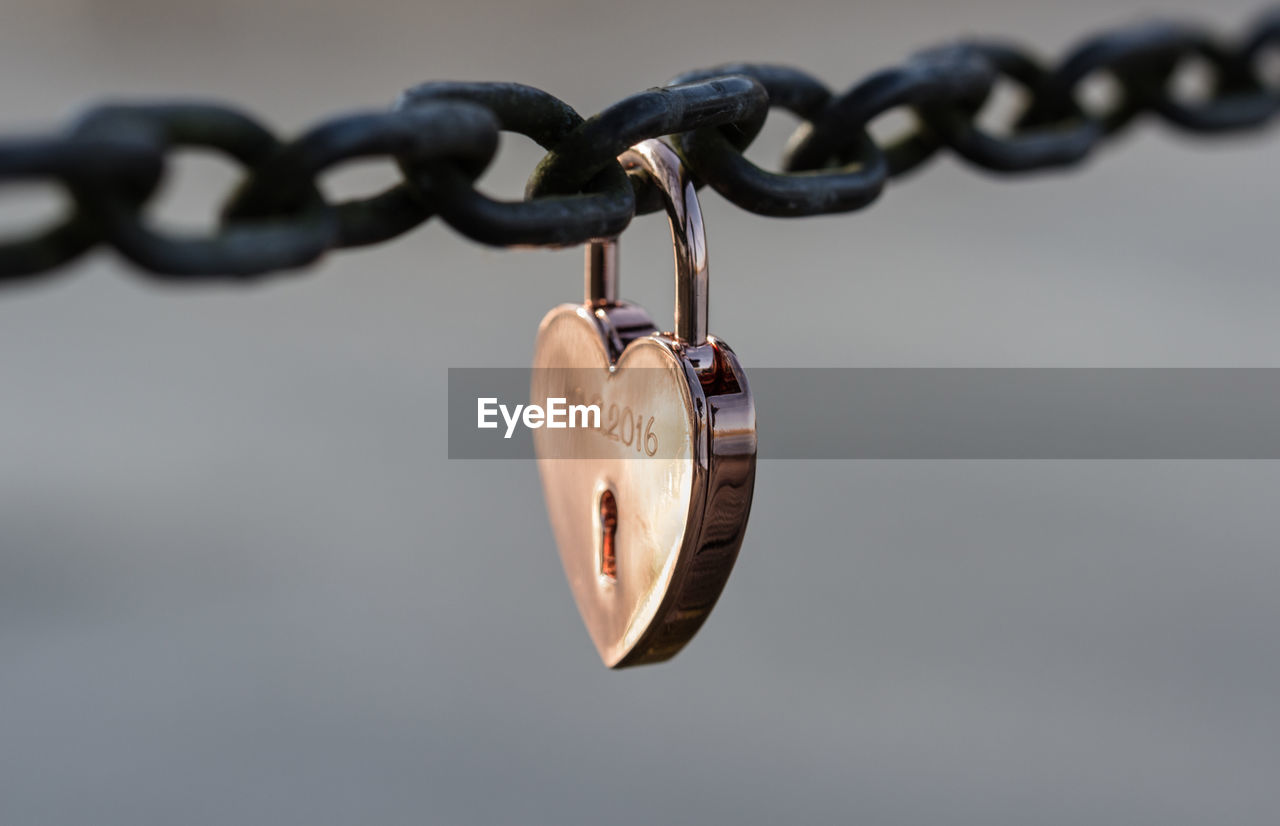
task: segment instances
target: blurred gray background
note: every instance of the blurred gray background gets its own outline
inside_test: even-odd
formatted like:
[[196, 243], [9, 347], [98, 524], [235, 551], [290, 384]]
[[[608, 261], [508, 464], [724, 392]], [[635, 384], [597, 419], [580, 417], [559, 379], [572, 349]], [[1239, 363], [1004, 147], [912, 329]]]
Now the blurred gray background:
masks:
[[[1267, 462], [774, 462], [761, 465], [748, 539], [723, 601], [692, 647], [669, 665], [615, 674], [600, 668], [562, 580], [532, 463], [449, 462], [445, 457], [445, 367], [525, 365], [542, 312], [580, 294], [580, 253], [483, 250], [435, 223], [383, 248], [331, 256], [312, 272], [254, 287], [155, 288], [102, 252], [50, 283], [0, 296], [0, 824], [767, 824], [1273, 824], [1280, 809], [1279, 467]], [[1146, 123], [1077, 173], [995, 181], [944, 157], [859, 215], [789, 222], [747, 215], [710, 193], [704, 199], [713, 265], [712, 326], [750, 366], [1280, 366], [1280, 278], [1275, 270], [1280, 134], [1199, 143]], [[53, 126], [96, 97], [196, 95], [236, 100], [287, 134], [329, 113], [387, 105], [402, 88], [427, 79], [513, 79], [547, 88], [586, 114], [685, 69], [733, 59], [795, 63], [838, 87], [931, 43], [965, 34], [1007, 34], [1055, 55], [1086, 31], [1156, 13], [1184, 13], [1233, 31], [1258, 7], [1251, 2], [840, 2], [590, 3], [6, 0], [0, 15], [0, 127], [6, 133]], [[201, 229], [236, 175], [221, 160], [184, 154], [159, 211], [177, 228]], [[665, 317], [672, 302], [666, 228], [652, 216], [628, 233], [623, 291]], [[510, 135], [484, 187], [514, 197], [539, 151]], [[58, 208], [49, 190], [6, 190], [4, 225], [32, 225]], [[330, 176], [329, 192], [370, 193], [393, 176], [376, 164]], [[773, 159], [791, 124], [777, 117], [753, 157]]]

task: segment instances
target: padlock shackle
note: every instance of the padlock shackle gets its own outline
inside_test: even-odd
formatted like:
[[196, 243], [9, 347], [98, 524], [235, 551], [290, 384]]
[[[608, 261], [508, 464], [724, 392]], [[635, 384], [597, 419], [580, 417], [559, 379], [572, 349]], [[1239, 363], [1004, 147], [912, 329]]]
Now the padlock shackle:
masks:
[[585, 293], [587, 303], [595, 305], [609, 305], [618, 302], [618, 280], [619, 252], [617, 239], [592, 241], [586, 248], [585, 269]]
[[[660, 191], [668, 214], [674, 251], [676, 283], [675, 334], [679, 340], [691, 346], [706, 344], [708, 327], [708, 295], [709, 278], [706, 241], [701, 212], [696, 190], [679, 156], [668, 144], [652, 138], [640, 143], [620, 155], [618, 160], [628, 172], [640, 171], [647, 175]], [[587, 247], [585, 287], [587, 303], [612, 303], [618, 301], [618, 240], [614, 238], [594, 241]]]

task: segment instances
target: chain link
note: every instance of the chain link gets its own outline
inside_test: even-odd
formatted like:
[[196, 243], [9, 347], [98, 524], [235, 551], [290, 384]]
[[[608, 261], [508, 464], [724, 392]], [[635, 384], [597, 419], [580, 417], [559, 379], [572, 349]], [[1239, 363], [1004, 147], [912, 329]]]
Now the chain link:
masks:
[[[1145, 112], [1189, 132], [1210, 134], [1258, 128], [1280, 112], [1280, 90], [1266, 80], [1263, 59], [1280, 50], [1280, 8], [1261, 15], [1237, 40], [1220, 39], [1193, 25], [1157, 22], [1107, 31], [1085, 39], [1052, 65], [1012, 43], [966, 40], [918, 53], [900, 65], [876, 72], [838, 96], [802, 70], [773, 65], [731, 64], [685, 73], [667, 85], [630, 96], [587, 119], [549, 93], [515, 83], [428, 83], [406, 91], [390, 111], [340, 115], [285, 143], [251, 116], [213, 102], [96, 106], [55, 136], [0, 139], [0, 183], [43, 181], [61, 185], [72, 204], [63, 220], [32, 235], [0, 243], [0, 282], [29, 279], [63, 267], [99, 245], [111, 246], [143, 270], [165, 279], [250, 278], [307, 266], [330, 250], [389, 241], [437, 215], [460, 233], [482, 243], [500, 246], [569, 246], [621, 233], [636, 214], [656, 210], [660, 203], [643, 179], [629, 179], [615, 156], [644, 139], [669, 137], [697, 178], [746, 211], [787, 217], [850, 212], [872, 203], [891, 179], [919, 167], [944, 148], [983, 170], [1010, 174], [1074, 165]], [[155, 230], [143, 218], [175, 149], [194, 146], [218, 150], [243, 167], [244, 176], [208, 237], [179, 237]], [[524, 133], [548, 151], [529, 179], [523, 201], [500, 201], [482, 194], [475, 185], [496, 155], [501, 131]], [[328, 170], [360, 157], [394, 160], [404, 179], [375, 197], [336, 203], [324, 198], [316, 181]], [[784, 109], [801, 121], [784, 154], [781, 171], [764, 170], [744, 156], [772, 108]], [[1022, 89], [1025, 104], [1006, 129], [992, 132], [979, 125], [984, 108], [1002, 80]], [[869, 135], [870, 122], [896, 108], [910, 111], [915, 124], [908, 134], [882, 146]], [[1178, 73], [1195, 60], [1210, 74], [1206, 95], [1191, 100], [1173, 90]], [[1099, 75], [1109, 75], [1118, 94], [1101, 110], [1084, 105], [1084, 86]]]

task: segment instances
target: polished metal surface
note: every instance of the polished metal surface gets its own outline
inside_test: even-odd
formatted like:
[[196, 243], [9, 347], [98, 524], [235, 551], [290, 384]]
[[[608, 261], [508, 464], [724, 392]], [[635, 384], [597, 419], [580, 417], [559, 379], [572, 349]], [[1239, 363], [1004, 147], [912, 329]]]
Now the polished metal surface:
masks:
[[543, 405], [554, 396], [597, 405], [636, 425], [612, 440], [602, 428], [537, 429], [533, 437], [550, 518], [571, 591], [603, 663], [614, 668], [669, 660], [693, 637], [713, 608], [735, 563], [751, 506], [756, 460], [755, 411], [743, 371], [729, 346], [705, 334], [707, 273], [706, 245], [695, 193], [670, 148], [651, 140], [622, 156], [623, 164], [651, 175], [666, 193], [676, 255], [677, 283], [677, 330], [686, 329], [692, 338], [660, 332], [640, 306], [603, 297], [608, 286], [617, 287], [615, 246], [599, 243], [587, 255], [586, 302], [554, 308], [541, 323], [535, 348], [531, 402]]

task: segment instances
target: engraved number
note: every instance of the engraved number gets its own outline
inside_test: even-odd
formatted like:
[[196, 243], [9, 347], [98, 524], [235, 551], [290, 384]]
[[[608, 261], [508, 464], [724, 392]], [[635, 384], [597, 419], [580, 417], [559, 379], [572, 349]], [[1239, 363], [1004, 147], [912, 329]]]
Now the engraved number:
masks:
[[623, 427], [620, 431], [620, 438], [623, 444], [630, 447], [636, 435], [635, 430], [635, 426], [632, 417], [631, 409], [628, 407], [623, 409], [622, 414]]

